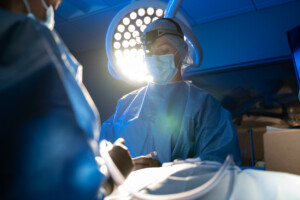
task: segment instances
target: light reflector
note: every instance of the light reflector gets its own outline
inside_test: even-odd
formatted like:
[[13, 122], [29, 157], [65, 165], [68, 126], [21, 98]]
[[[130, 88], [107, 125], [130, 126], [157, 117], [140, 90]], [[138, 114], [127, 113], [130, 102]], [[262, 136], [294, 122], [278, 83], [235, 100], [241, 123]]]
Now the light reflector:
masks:
[[[134, 85], [139, 85], [143, 84], [147, 81], [153, 80], [147, 70], [144, 59], [144, 52], [141, 45], [141, 36], [146, 27], [152, 22], [163, 17], [167, 4], [163, 2], [155, 0], [149, 1], [138, 1], [131, 4], [124, 8], [114, 18], [109, 27], [106, 38], [106, 50], [108, 57], [108, 66], [110, 74], [116, 79], [123, 80]], [[186, 28], [190, 29], [189, 23], [181, 13], [177, 12], [176, 18], [184, 24]], [[187, 40], [191, 40], [190, 34], [187, 35]]]

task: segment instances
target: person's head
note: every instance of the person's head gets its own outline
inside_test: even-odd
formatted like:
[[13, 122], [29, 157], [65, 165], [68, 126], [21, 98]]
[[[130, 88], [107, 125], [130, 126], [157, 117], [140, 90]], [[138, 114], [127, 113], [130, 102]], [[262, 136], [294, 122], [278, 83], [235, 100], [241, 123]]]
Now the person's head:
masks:
[[[181, 72], [181, 68], [183, 63], [187, 56], [188, 51], [187, 50], [188, 48], [186, 43], [184, 40], [184, 35], [178, 23], [170, 19], [163, 18], [155, 21], [148, 26], [143, 33], [142, 37], [146, 60], [149, 70], [153, 77], [156, 82], [168, 82], [177, 81], [182, 79]], [[163, 63], [164, 61], [166, 65], [169, 59], [169, 74], [160, 72], [165, 68], [161, 66], [153, 66], [156, 65], [164, 65]], [[157, 73], [161, 75], [164, 74], [165, 78], [161, 78], [166, 80], [164, 81], [155, 80], [160, 78], [157, 78]], [[174, 62], [175, 69], [171, 67], [171, 63]], [[149, 69], [150, 68], [155, 68], [155, 70]]]
[[31, 13], [38, 19], [44, 21], [46, 20], [46, 9], [44, 5], [43, 6], [43, 1], [48, 7], [52, 6], [55, 11], [59, 6], [61, 4], [62, 0], [3, 0], [4, 1], [0, 1], [0, 8], [12, 11], [13, 12], [19, 13], [23, 13], [28, 14], [28, 8], [26, 8], [27, 4], [29, 8]]

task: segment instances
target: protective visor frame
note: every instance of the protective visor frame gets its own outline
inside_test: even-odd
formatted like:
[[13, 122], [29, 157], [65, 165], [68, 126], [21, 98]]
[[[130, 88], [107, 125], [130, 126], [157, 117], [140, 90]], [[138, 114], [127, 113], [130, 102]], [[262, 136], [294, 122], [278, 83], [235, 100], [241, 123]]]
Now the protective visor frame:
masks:
[[151, 48], [151, 46], [157, 38], [159, 38], [165, 35], [174, 35], [178, 36], [182, 39], [184, 39], [184, 35], [173, 30], [163, 29], [165, 30], [155, 30], [147, 32], [142, 38], [142, 43], [144, 51], [145, 51], [146, 55], [150, 54]]
[[161, 18], [156, 21], [161, 20], [166, 20], [172, 23], [176, 26], [177, 31], [168, 29], [163, 29], [150, 31], [148, 32], [144, 35], [142, 37], [143, 48], [145, 52], [146, 56], [150, 54], [151, 46], [157, 38], [161, 37], [168, 34], [170, 35], [174, 35], [178, 36], [182, 39], [184, 39], [184, 35], [182, 30], [180, 26], [177, 22], [170, 18]]

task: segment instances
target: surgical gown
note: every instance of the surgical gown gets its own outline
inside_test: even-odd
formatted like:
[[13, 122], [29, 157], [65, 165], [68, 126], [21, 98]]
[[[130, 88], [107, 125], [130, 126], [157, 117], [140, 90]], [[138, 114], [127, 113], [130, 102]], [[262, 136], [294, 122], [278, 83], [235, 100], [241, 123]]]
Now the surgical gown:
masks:
[[96, 199], [100, 184], [106, 179], [106, 175], [99, 172], [95, 159], [99, 135], [100, 121], [98, 113], [80, 78], [80, 72], [81, 66], [69, 52], [56, 33], [49, 30], [38, 21], [27, 17], [26, 15], [14, 13], [0, 9], [0, 127], [0, 153], [1, 157], [0, 176], [0, 184], [1, 188], [0, 199], [65, 199]]
[[148, 85], [129, 94], [120, 99], [117, 105], [115, 113], [102, 125], [100, 139], [105, 139], [112, 142], [119, 138], [124, 138], [127, 146], [132, 156], [135, 157], [148, 154], [153, 151], [157, 151], [157, 158], [161, 163], [173, 161], [175, 159], [182, 159], [195, 157], [199, 157], [203, 160], [207, 160], [223, 162], [228, 154], [232, 154], [236, 163], [240, 165], [241, 159], [238, 138], [235, 126], [233, 125], [231, 115], [228, 111], [224, 109], [218, 101], [206, 92], [197, 87], [188, 81], [180, 81], [163, 84], [149, 83]]

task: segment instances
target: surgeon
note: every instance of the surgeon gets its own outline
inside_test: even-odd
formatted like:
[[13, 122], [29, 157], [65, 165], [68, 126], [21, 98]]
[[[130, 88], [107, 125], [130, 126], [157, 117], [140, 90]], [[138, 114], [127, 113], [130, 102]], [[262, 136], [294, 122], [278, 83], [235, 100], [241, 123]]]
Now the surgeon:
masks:
[[[150, 167], [154, 165], [156, 159], [161, 163], [168, 162], [178, 159], [182, 159], [199, 157], [204, 160], [223, 162], [228, 154], [232, 154], [236, 163], [241, 165], [241, 159], [237, 133], [232, 121], [230, 112], [224, 109], [216, 99], [189, 81], [182, 80], [182, 68], [187, 62], [190, 56], [188, 53], [188, 47], [184, 39], [184, 35], [178, 23], [171, 19], [166, 18], [162, 18], [151, 23], [144, 31], [142, 37], [144, 50], [146, 55], [145, 60], [149, 71], [153, 77], [154, 81], [145, 86], [126, 95], [119, 100], [114, 114], [102, 125], [100, 139], [106, 139], [112, 142], [120, 138], [124, 138], [129, 150], [135, 161], [139, 166]], [[157, 152], [157, 156], [152, 158], [145, 156], [154, 151]]]
[[[0, 2], [0, 136], [0, 155], [1, 159], [0, 172], [0, 199], [53, 200], [101, 199], [113, 189], [113, 183], [102, 160], [99, 156], [98, 144], [100, 121], [99, 114], [90, 96], [81, 81], [81, 66], [69, 52], [54, 30], [54, 12], [62, 0], [9, 0]], [[132, 161], [123, 140], [119, 139], [109, 152], [109, 153], [124, 176], [128, 175], [133, 167]]]

